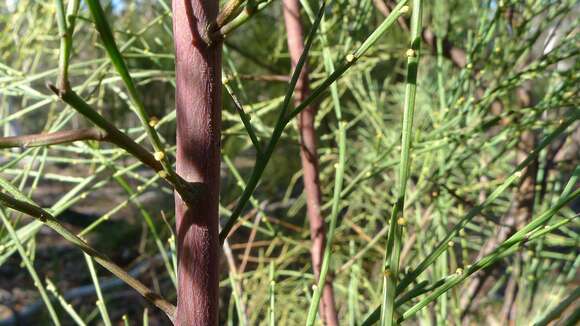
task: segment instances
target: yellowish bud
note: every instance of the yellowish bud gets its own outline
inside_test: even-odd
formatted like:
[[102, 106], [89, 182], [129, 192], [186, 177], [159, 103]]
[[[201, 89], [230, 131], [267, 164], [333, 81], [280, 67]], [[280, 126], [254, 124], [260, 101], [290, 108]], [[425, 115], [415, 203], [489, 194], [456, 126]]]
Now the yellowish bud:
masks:
[[154, 155], [155, 160], [160, 161], [161, 161], [165, 158], [165, 154], [163, 152], [159, 151], [157, 152], [155, 152]]
[[149, 122], [149, 126], [153, 128], [159, 123], [159, 119], [157, 117], [153, 116], [153, 118], [152, 116]]
[[349, 63], [350, 63], [354, 62], [355, 58], [356, 57], [352, 54], [348, 54], [346, 57], [346, 61]]

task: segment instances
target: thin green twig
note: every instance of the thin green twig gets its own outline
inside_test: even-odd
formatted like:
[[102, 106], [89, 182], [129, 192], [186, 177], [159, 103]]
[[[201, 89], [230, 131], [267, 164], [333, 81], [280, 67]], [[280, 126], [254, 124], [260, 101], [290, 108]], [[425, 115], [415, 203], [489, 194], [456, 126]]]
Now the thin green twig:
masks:
[[420, 51], [421, 37], [422, 0], [413, 0], [410, 41], [407, 53], [407, 70], [402, 135], [401, 156], [397, 199], [392, 211], [388, 236], [383, 276], [383, 307], [380, 324], [390, 326], [394, 324], [395, 301], [397, 295], [396, 291], [399, 274], [400, 255], [402, 246], [402, 229], [406, 222], [404, 213], [406, 189], [411, 163], [411, 141], [413, 134], [413, 121], [414, 117], [418, 67]]

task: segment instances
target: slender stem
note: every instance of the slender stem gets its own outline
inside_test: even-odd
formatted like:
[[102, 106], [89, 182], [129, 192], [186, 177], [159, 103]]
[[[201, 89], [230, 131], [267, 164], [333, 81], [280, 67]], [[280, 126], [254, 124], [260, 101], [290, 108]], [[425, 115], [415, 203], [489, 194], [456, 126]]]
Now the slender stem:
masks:
[[24, 148], [55, 145], [77, 141], [93, 140], [100, 141], [107, 141], [109, 140], [106, 132], [96, 128], [89, 128], [87, 129], [82, 129], [39, 134], [19, 136], [3, 137], [0, 138], [0, 149], [17, 147]]
[[[266, 74], [262, 75], [237, 75], [236, 77], [242, 80], [262, 81], [265, 82], [277, 82], [288, 83], [290, 79], [291, 78], [287, 75]], [[227, 43], [226, 46], [227, 48]]]
[[228, 83], [224, 82], [223, 84], [231, 98], [243, 124], [259, 156], [262, 154], [262, 150], [260, 142], [250, 121], [250, 117], [245, 111], [241, 103], [237, 97]]
[[[447, 103], [443, 73], [444, 73], [443, 66], [443, 47], [442, 38], [438, 37], [436, 43], [436, 50], [437, 58], [436, 62], [437, 70], [437, 83], [439, 99], [439, 118], [444, 115]], [[436, 229], [439, 237], [445, 237], [446, 228], [448, 221], [446, 209], [441, 209], [436, 216], [435, 222], [436, 224]], [[443, 323], [448, 319], [448, 295], [446, 294], [439, 299], [437, 306], [437, 321]], [[448, 274], [448, 257], [447, 253], [443, 253], [436, 263], [436, 268], [433, 273], [440, 278]], [[437, 123], [442, 120], [441, 118]]]
[[65, 10], [63, 0], [55, 0], [56, 13], [58, 30], [59, 36], [61, 40], [60, 44], [59, 63], [59, 67], [58, 69], [59, 73], [57, 83], [58, 87], [62, 89], [66, 89], [69, 87], [68, 80], [68, 61], [69, 57], [70, 47], [67, 41], [69, 37], [67, 33], [67, 27], [65, 15]]
[[96, 305], [100, 313], [105, 326], [110, 326], [112, 325], [106, 305], [106, 302], [102, 293], [100, 283], [94, 267], [93, 261], [90, 255], [84, 254], [85, 260], [87, 264], [92, 281], [94, 285], [95, 291], [97, 297], [97, 301]]
[[381, 318], [381, 325], [386, 325], [390, 326], [394, 324], [394, 318], [396, 293], [399, 271], [400, 256], [402, 245], [402, 229], [406, 221], [404, 214], [406, 188], [411, 162], [410, 158], [411, 144], [417, 82], [417, 75], [420, 51], [422, 8], [422, 0], [414, 0], [413, 3], [410, 42], [407, 52], [407, 70], [402, 137], [400, 170], [399, 173], [398, 196], [392, 211], [388, 236], [383, 280], [384, 284], [383, 295], [383, 308]]
[[8, 233], [15, 245], [21, 257], [22, 261], [24, 265], [28, 271], [40, 295], [42, 300], [46, 307], [49, 313], [50, 317], [52, 321], [55, 325], [61, 325], [57, 314], [37, 273], [34, 266], [33, 262], [29, 258], [25, 249], [21, 242], [17, 233], [5, 214], [4, 211], [0, 211], [0, 219], [3, 223]]
[[438, 93], [439, 99], [440, 115], [444, 114], [444, 111], [447, 106], [447, 101], [445, 91], [445, 87], [443, 73], [444, 73], [443, 66], [443, 44], [442, 39], [440, 36], [436, 41], [436, 54], [437, 58], [436, 62], [437, 68], [437, 75]]
[[[300, 137], [300, 154], [303, 174], [304, 190], [306, 197], [307, 214], [309, 222], [312, 245], [311, 252], [312, 266], [316, 279], [320, 279], [326, 239], [324, 218], [321, 211], [322, 194], [320, 184], [315, 118], [318, 109], [316, 104], [312, 104], [299, 114], [298, 121], [298, 126]], [[283, 0], [282, 4], [287, 35], [288, 48], [291, 60], [291, 65], [294, 70], [304, 49], [303, 27], [300, 18], [300, 7], [299, 0]], [[322, 297], [321, 314], [325, 324], [331, 326], [338, 325], [338, 315], [335, 307], [333, 286], [331, 282], [324, 282], [318, 292], [323, 293]], [[304, 100], [310, 91], [309, 82], [309, 72], [306, 63], [299, 76], [294, 95], [294, 101], [297, 105]], [[318, 300], [315, 307], [318, 308]]]
[[151, 303], [166, 313], [166, 314], [172, 321], [175, 313], [175, 307], [159, 295], [148, 288], [142, 283], [134, 278], [104, 255], [91, 247], [83, 240], [65, 228], [47, 211], [34, 204], [25, 201], [19, 200], [0, 192], [0, 203], [15, 210], [26, 214], [36, 218], [55, 231], [67, 240], [87, 254], [94, 258], [96, 262], [122, 280], [134, 289]]
[[173, 186], [178, 193], [189, 203], [194, 203], [199, 193], [203, 187], [197, 184], [191, 184], [187, 182], [177, 174], [167, 174], [160, 161], [146, 149], [117, 128], [95, 110], [71, 89], [65, 90], [61, 90], [50, 84], [48, 86], [59, 98], [100, 128], [106, 133], [107, 140], [122, 148], [148, 166], [155, 170], [162, 177]]
[[334, 239], [340, 206], [340, 193], [341, 195], [344, 176], [345, 162], [346, 132], [346, 122], [340, 121], [338, 145], [339, 149], [339, 161], [336, 167], [335, 181], [333, 193], [333, 202], [328, 231], [328, 235], [326, 241], [323, 260], [318, 283], [315, 289], [309, 310], [306, 325], [310, 326], [314, 325], [316, 314], [318, 309], [318, 305], [321, 298], [329, 268], [332, 255], [332, 244]]
[[276, 307], [275, 303], [276, 301], [275, 297], [276, 289], [276, 282], [275, 265], [274, 261], [271, 261], [269, 267], [269, 276], [270, 280], [269, 293], [269, 304], [270, 302], [269, 311], [269, 325], [271, 326], [275, 326], [276, 324], [276, 311], [275, 307]]

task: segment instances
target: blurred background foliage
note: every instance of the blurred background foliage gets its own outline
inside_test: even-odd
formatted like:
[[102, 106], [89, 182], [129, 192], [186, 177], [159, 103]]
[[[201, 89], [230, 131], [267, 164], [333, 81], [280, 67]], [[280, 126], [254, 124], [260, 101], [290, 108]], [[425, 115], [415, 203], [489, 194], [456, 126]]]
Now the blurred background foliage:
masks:
[[[555, 204], [579, 162], [578, 101], [578, 3], [570, 0], [440, 1], [425, 1], [422, 53], [419, 70], [412, 154], [411, 179], [408, 186], [402, 260], [404, 273], [414, 268], [470, 209], [482, 202], [507, 179], [518, 162], [532, 152], [561, 122], [571, 125], [539, 153], [525, 173], [532, 186], [519, 181], [479, 213], [449, 243], [449, 249], [416, 280], [433, 282], [468, 266], [502, 241], [502, 232], [512, 233]], [[114, 146], [91, 141], [37, 148], [2, 149], [0, 159], [0, 175], [44, 207], [59, 213], [58, 218], [147, 284], [175, 299], [172, 191], [147, 168]], [[409, 19], [405, 17], [337, 82], [347, 133], [345, 185], [330, 269], [340, 318], [344, 324], [357, 325], [381, 302], [382, 264], [385, 253], [387, 222], [396, 198]], [[312, 294], [313, 279], [296, 125], [292, 123], [286, 130], [252, 200], [228, 242], [221, 275], [221, 321], [228, 324], [267, 324], [273, 310], [276, 324], [302, 325]], [[550, 314], [562, 307], [564, 321], [577, 320], [578, 250], [578, 197], [552, 218], [550, 224], [566, 222], [540, 239], [521, 245], [518, 251], [458, 285], [410, 318], [410, 324], [506, 324], [508, 319], [522, 326], [552, 318]], [[53, 1], [2, 0], [0, 6], [0, 126], [3, 137], [88, 127], [90, 123], [58, 100], [44, 85], [57, 79], [59, 42]], [[34, 228], [30, 218], [2, 207], [17, 233], [63, 324], [120, 324], [124, 317], [131, 324], [167, 325], [167, 319], [100, 268], [93, 272], [101, 278], [97, 284], [80, 252], [46, 228]], [[172, 154], [175, 136], [173, 51], [170, 0], [140, 1], [101, 1], [149, 114], [160, 119], [159, 132]], [[290, 67], [280, 1], [275, 0], [225, 40], [222, 72], [242, 102], [260, 138], [269, 138], [287, 86]], [[71, 86], [115, 125], [136, 139], [142, 139], [143, 131], [118, 75], [110, 64], [85, 4], [81, 4], [76, 26], [70, 72]], [[0, 325], [51, 323], [30, 272], [24, 269], [14, 241], [3, 224], [0, 228]], [[332, 0], [325, 12], [325, 32], [333, 62], [340, 62], [383, 21], [393, 2], [380, 0]], [[221, 210], [225, 220], [239, 197], [253, 165], [255, 152], [229, 96], [224, 92], [222, 142], [223, 147]], [[330, 214], [337, 152], [337, 125], [329, 93], [320, 97], [317, 121], [324, 217]], [[328, 76], [323, 64], [323, 42], [317, 37], [309, 58], [311, 84], [315, 87]], [[401, 313], [427, 296], [421, 294], [401, 306]], [[126, 189], [110, 176], [115, 173], [128, 183]], [[311, 27], [308, 15], [301, 15], [306, 31]], [[315, 9], [317, 1], [307, 1]]]

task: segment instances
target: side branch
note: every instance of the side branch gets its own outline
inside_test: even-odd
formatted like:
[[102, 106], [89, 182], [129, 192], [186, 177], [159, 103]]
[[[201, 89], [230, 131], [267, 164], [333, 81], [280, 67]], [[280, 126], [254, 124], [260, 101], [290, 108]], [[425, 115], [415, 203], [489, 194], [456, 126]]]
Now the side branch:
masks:
[[258, 12], [267, 7], [274, 0], [248, 1], [248, 2], [244, 10], [240, 12], [240, 7], [243, 1], [237, 0], [231, 0], [224, 8], [217, 19], [215, 23], [210, 24], [207, 29], [209, 42], [214, 43], [219, 42], [223, 40], [233, 31], [245, 23]]
[[245, 0], [230, 0], [224, 6], [216, 19], [215, 25], [209, 25], [214, 27], [215, 29], [219, 29], [219, 27], [223, 26], [232, 20], [239, 14], [239, 10], [244, 1]]
[[80, 238], [64, 227], [47, 211], [36, 205], [23, 201], [19, 200], [0, 192], [0, 203], [15, 210], [31, 216], [41, 221], [60, 235], [87, 254], [94, 258], [96, 262], [122, 280], [135, 290], [148, 301], [160, 309], [173, 321], [175, 316], [175, 306], [150, 289], [138, 280], [133, 277], [103, 254], [93, 248]]
[[83, 129], [63, 131], [20, 136], [0, 137], [0, 149], [13, 148], [19, 147], [20, 148], [24, 148], [46, 146], [68, 143], [76, 141], [96, 140], [97, 141], [110, 141], [110, 140], [106, 132], [96, 128], [89, 128], [87, 129]]
[[106, 133], [108, 141], [122, 148], [142, 162], [153, 169], [164, 179], [173, 186], [186, 203], [190, 204], [195, 202], [198, 194], [201, 190], [201, 186], [189, 183], [175, 173], [168, 174], [160, 161], [166, 158], [151, 154], [145, 147], [137, 143], [131, 138], [116, 127], [96, 111], [77, 94], [72, 90], [63, 90], [59, 89], [50, 83], [48, 86], [59, 98], [100, 128]]

